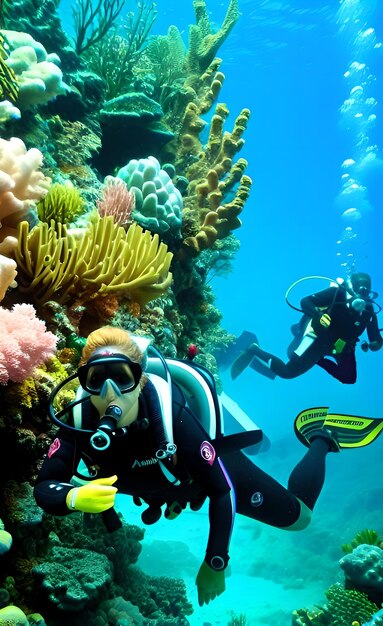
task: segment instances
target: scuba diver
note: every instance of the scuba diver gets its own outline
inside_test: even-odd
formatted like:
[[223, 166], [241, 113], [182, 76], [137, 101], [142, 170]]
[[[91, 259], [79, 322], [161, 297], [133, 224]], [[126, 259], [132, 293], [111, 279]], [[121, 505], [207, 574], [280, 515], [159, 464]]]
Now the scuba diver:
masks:
[[[136, 505], [148, 504], [141, 516], [144, 523], [153, 524], [163, 515], [170, 520], [176, 518], [188, 504], [192, 511], [198, 511], [208, 497], [210, 527], [205, 555], [196, 578], [199, 605], [207, 604], [225, 590], [225, 572], [229, 559], [229, 545], [236, 512], [267, 524], [288, 530], [300, 530], [307, 526], [324, 481], [326, 455], [343, 447], [358, 447], [374, 440], [383, 427], [383, 420], [358, 418], [360, 426], [348, 428], [350, 416], [331, 416], [324, 407], [301, 412], [295, 420], [296, 435], [309, 449], [290, 475], [287, 489], [256, 466], [241, 450], [257, 442], [262, 434], [259, 430], [223, 435], [217, 415], [219, 410], [213, 376], [204, 367], [187, 361], [167, 359], [144, 339], [119, 328], [104, 327], [90, 333], [84, 346], [78, 371], [56, 387], [50, 398], [50, 417], [60, 428], [45, 457], [34, 488], [34, 495], [38, 505], [50, 514], [64, 516], [78, 511], [101, 514], [109, 531], [115, 530], [122, 523], [113, 507], [117, 492], [131, 495]], [[68, 384], [76, 398], [63, 407], [60, 395]], [[80, 381], [75, 392], [74, 380]]]
[[300, 322], [292, 327], [295, 337], [288, 350], [289, 359], [285, 364], [280, 358], [260, 348], [255, 335], [246, 331], [239, 339], [241, 351], [231, 366], [231, 375], [234, 380], [249, 366], [270, 378], [280, 377], [286, 379], [292, 379], [306, 372], [315, 365], [319, 366], [339, 381], [346, 384], [355, 384], [357, 377], [355, 350], [360, 336], [367, 330], [368, 341], [361, 342], [361, 348], [364, 352], [381, 350], [383, 339], [381, 335], [374, 306], [381, 308], [374, 301], [378, 294], [371, 291], [371, 277], [365, 273], [359, 272], [351, 275], [350, 283], [332, 281], [330, 287], [302, 299], [300, 304], [303, 315]]

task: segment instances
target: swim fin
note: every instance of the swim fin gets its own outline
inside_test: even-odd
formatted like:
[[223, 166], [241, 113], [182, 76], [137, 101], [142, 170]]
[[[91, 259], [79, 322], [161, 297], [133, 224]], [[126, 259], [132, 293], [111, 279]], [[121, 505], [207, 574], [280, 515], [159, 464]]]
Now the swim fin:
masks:
[[338, 449], [363, 447], [373, 442], [383, 430], [383, 419], [339, 414], [328, 414], [328, 407], [317, 407], [302, 411], [296, 418], [294, 424], [295, 433], [298, 439], [305, 445], [309, 447], [313, 438], [322, 432], [325, 438], [331, 437], [337, 445]]
[[299, 441], [309, 448], [312, 434], [323, 428], [324, 421], [327, 416], [329, 407], [316, 407], [314, 408], [310, 408], [300, 412], [295, 419], [294, 424], [294, 431]]
[[231, 376], [232, 380], [235, 380], [250, 364], [254, 358], [254, 354], [246, 350], [242, 352], [235, 360], [232, 365], [231, 370]]
[[379, 418], [370, 418], [359, 416], [355, 416], [339, 414], [328, 414], [322, 427], [331, 432], [335, 433], [341, 448], [357, 448], [366, 446], [373, 442], [380, 434], [383, 430], [383, 419]]
[[[234, 381], [249, 365], [254, 370], [266, 377], [275, 380], [276, 375], [270, 368], [267, 362], [256, 354], [259, 345], [256, 336], [254, 335], [254, 339], [248, 345], [244, 351], [240, 353], [236, 360], [233, 362], [231, 370], [231, 376]], [[262, 352], [262, 351], [259, 347], [259, 351]]]

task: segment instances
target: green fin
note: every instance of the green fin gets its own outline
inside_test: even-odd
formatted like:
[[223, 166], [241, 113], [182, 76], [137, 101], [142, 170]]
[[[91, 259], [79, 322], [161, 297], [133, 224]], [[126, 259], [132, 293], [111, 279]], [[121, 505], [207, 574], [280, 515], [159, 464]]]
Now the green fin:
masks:
[[294, 429], [298, 440], [306, 446], [310, 447], [310, 435], [315, 431], [322, 430], [325, 419], [327, 416], [329, 407], [313, 407], [305, 410], [299, 413], [294, 422]]
[[380, 434], [383, 430], [383, 419], [377, 418], [368, 418], [364, 417], [339, 414], [328, 414], [324, 422], [323, 427], [327, 430], [335, 434], [341, 448], [354, 448], [363, 447], [373, 442]]
[[233, 381], [249, 366], [253, 359], [254, 355], [247, 351], [245, 351], [240, 353], [240, 354], [233, 363], [231, 369], [231, 377]]
[[294, 428], [296, 436], [304, 445], [309, 446], [313, 435], [317, 435], [322, 429], [326, 437], [332, 437], [337, 444], [339, 448], [356, 448], [365, 446], [373, 442], [380, 434], [383, 430], [383, 419], [339, 414], [328, 414], [328, 407], [314, 407], [316, 408], [307, 409], [298, 414], [294, 423]]

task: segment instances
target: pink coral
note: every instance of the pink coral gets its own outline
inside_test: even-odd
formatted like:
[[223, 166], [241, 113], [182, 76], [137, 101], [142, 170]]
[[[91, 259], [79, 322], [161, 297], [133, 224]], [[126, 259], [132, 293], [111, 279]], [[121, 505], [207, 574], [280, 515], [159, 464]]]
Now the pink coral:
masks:
[[105, 179], [104, 184], [101, 190], [102, 197], [97, 202], [98, 211], [101, 217], [113, 215], [115, 224], [124, 225], [131, 222], [131, 213], [135, 206], [135, 195], [129, 191], [125, 182], [118, 178], [107, 176]]
[[54, 334], [46, 330], [46, 326], [44, 322], [36, 317], [36, 312], [33, 306], [29, 304], [17, 304], [10, 310], [0, 307], [0, 384], [6, 384], [10, 381], [17, 382], [22, 382], [32, 375], [35, 368], [53, 356], [57, 340]]

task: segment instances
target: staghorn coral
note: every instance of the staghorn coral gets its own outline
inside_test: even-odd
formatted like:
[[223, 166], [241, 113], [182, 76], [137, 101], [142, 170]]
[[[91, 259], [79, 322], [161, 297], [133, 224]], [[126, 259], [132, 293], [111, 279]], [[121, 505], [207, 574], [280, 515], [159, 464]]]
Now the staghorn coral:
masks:
[[167, 246], [159, 241], [158, 235], [151, 236], [149, 231], [144, 232], [137, 223], [133, 223], [126, 233], [123, 228], [115, 224], [112, 216], [106, 216], [78, 232], [79, 240], [61, 224], [48, 226], [44, 223], [37, 225], [29, 234], [29, 225], [25, 222], [20, 223], [18, 249], [14, 252], [18, 268], [19, 288], [22, 293], [29, 294], [36, 303], [42, 304], [52, 299], [60, 303], [86, 302], [98, 294], [111, 294], [137, 302], [142, 306], [167, 291], [172, 281], [172, 275], [169, 271], [172, 254], [168, 251]]

